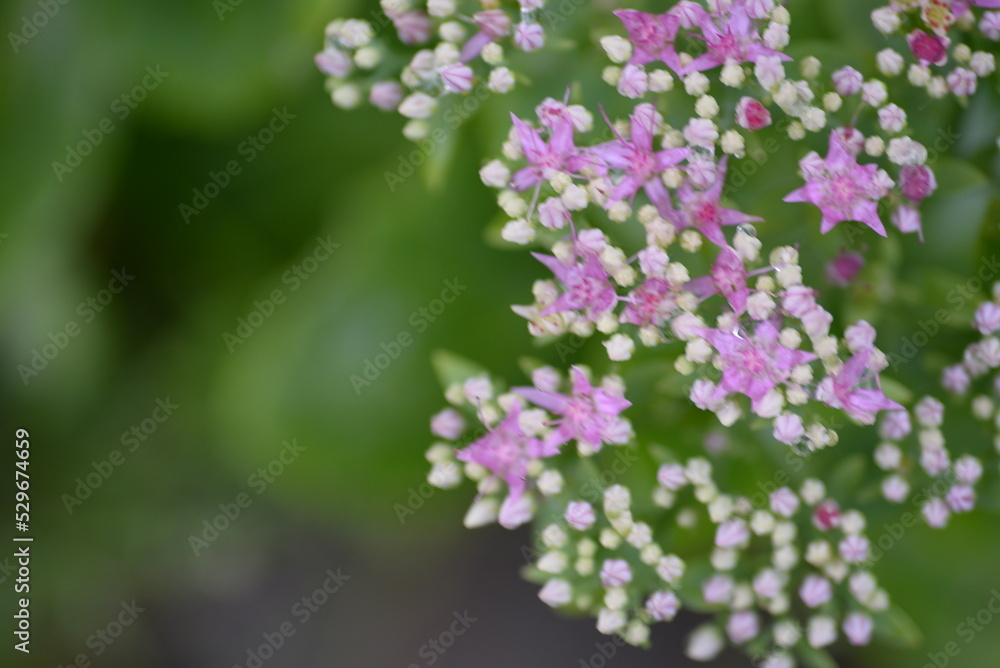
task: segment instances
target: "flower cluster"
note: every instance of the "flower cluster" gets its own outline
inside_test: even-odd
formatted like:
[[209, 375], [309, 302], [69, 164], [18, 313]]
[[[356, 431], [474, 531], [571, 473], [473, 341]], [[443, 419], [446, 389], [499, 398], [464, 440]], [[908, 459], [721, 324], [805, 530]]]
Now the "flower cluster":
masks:
[[[681, 78], [684, 92], [695, 99], [695, 117], [682, 129], [684, 141], [693, 147], [743, 157], [748, 136], [772, 124], [773, 114], [784, 114], [781, 124], [789, 138], [797, 141], [830, 128], [826, 158], [811, 152], [799, 163], [806, 186], [787, 195], [785, 202], [810, 202], [822, 210], [821, 232], [826, 233], [842, 221], [859, 221], [885, 237], [885, 227], [877, 212], [881, 203], [888, 206], [891, 221], [902, 233], [915, 232], [923, 239], [918, 206], [937, 187], [934, 175], [927, 165], [928, 149], [908, 135], [907, 113], [890, 99], [887, 83], [876, 77], [867, 78], [850, 66], [833, 71], [828, 80], [821, 76], [822, 62], [811, 56], [800, 61], [801, 78], [788, 77], [784, 64], [791, 59], [780, 51], [788, 44], [790, 17], [786, 9], [769, 1], [732, 0], [715, 3], [711, 13], [692, 2], [681, 2], [660, 16], [631, 11], [618, 12], [629, 37], [609, 36], [601, 42], [610, 59], [625, 66], [605, 68], [604, 77], [623, 96], [634, 99], [669, 91], [674, 87], [674, 75]], [[700, 55], [677, 49], [678, 42], [707, 50]], [[880, 69], [885, 76], [899, 73], [883, 66], [887, 49], [880, 60]], [[723, 87], [712, 95], [713, 78]], [[976, 61], [992, 60], [992, 55], [984, 53]], [[663, 63], [668, 69], [651, 69], [654, 63]], [[735, 110], [732, 116], [721, 113], [731, 106]]]
[[[882, 441], [873, 453], [876, 466], [888, 474], [882, 481], [881, 492], [889, 502], [898, 504], [908, 501], [918, 504], [926, 523], [933, 528], [945, 528], [952, 513], [965, 513], [974, 509], [976, 501], [975, 484], [980, 480], [983, 470], [980, 460], [969, 454], [952, 461], [942, 430], [944, 408], [941, 402], [931, 397], [924, 397], [914, 407], [912, 413], [903, 410], [886, 413], [878, 426]], [[920, 430], [914, 434], [917, 446], [907, 450], [902, 443], [912, 432], [912, 423], [914, 418]], [[918, 489], [918, 477], [925, 480]]]
[[[469, 478], [478, 491], [464, 519], [467, 527], [536, 525], [527, 576], [541, 585], [540, 599], [550, 606], [593, 615], [599, 630], [645, 647], [653, 623], [671, 621], [683, 608], [714, 615], [688, 638], [688, 657], [712, 660], [729, 642], [770, 668], [834, 664], [824, 649], [839, 640], [865, 646], [877, 635], [899, 634], [910, 623], [870, 572], [885, 546], [865, 537], [866, 518], [839, 483], [783, 470], [750, 483], [724, 457], [737, 447], [745, 458], [781, 458], [797, 473], [811, 456], [833, 463], [842, 434], [870, 433], [873, 446], [856, 460], [874, 463], [875, 476], [865, 482], [890, 504], [912, 503], [932, 529], [944, 528], [952, 515], [974, 510], [986, 460], [945, 441], [944, 404], [929, 395], [914, 402], [908, 388], [880, 377], [889, 362], [868, 319], [840, 322], [822, 292], [809, 285], [813, 248], [765, 243], [769, 226], [734, 180], [762, 144], [793, 153], [799, 169], [773, 198], [791, 216], [801, 216], [799, 240], [850, 224], [878, 243], [894, 229], [924, 237], [920, 206], [938, 187], [927, 148], [915, 138], [900, 97], [891, 98], [890, 83], [904, 71], [905, 56], [887, 47], [877, 55], [877, 76], [847, 65], [826, 73], [819, 58], [787, 56], [792, 21], [787, 7], [772, 0], [683, 0], [656, 14], [624, 8], [613, 13], [619, 32], [599, 39], [611, 63], [601, 76], [615, 91], [600, 108], [586, 108], [571, 96], [544, 99], [530, 115], [513, 113], [501, 157], [484, 163], [478, 174], [505, 213], [500, 238], [531, 249], [542, 277], [533, 283], [530, 301], [511, 307], [539, 342], [597, 340], [607, 375], [577, 363], [564, 372], [536, 360], [524, 362], [532, 385], [509, 388], [465, 362], [441, 371], [450, 405], [431, 419], [430, 484], [449, 489]], [[373, 104], [408, 116], [407, 137], [424, 137], [443, 94], [469, 94], [480, 80], [492, 91], [508, 91], [514, 78], [503, 62], [503, 39], [528, 52], [543, 45], [537, 0], [520, 0], [520, 22], [498, 2], [483, 2], [470, 17], [460, 18], [453, 0], [429, 0], [425, 11], [400, 0], [383, 0], [384, 14], [413, 52], [397, 80], [379, 65], [391, 46], [370, 23], [341, 20], [328, 28], [328, 46], [316, 62], [331, 77], [335, 102], [352, 107], [366, 93]], [[896, 0], [871, 15], [883, 34], [902, 33], [913, 56], [908, 78], [935, 97], [969, 95], [994, 68], [993, 56], [960, 43], [977, 28], [987, 40], [1000, 41], [1000, 10], [1000, 0]], [[962, 363], [944, 369], [943, 386], [951, 394], [968, 395], [988, 375], [993, 385], [971, 399], [974, 416], [1000, 426], [1000, 286], [976, 312], [974, 326], [985, 338], [967, 347]], [[830, 258], [823, 273], [833, 286], [847, 287], [866, 263], [863, 245]], [[674, 430], [681, 416], [719, 431], [660, 445], [632, 424]]]
[[[465, 473], [478, 483], [480, 496], [467, 515], [466, 524], [471, 527], [497, 521], [506, 528], [515, 528], [534, 518], [538, 494], [556, 493], [563, 486], [557, 469], [546, 468], [545, 460], [558, 455], [565, 444], [573, 440], [579, 454], [586, 456], [596, 453], [605, 445], [621, 445], [629, 442], [632, 436], [631, 424], [619, 414], [631, 405], [624, 397], [624, 386], [621, 378], [610, 376], [594, 387], [584, 369], [575, 366], [570, 370], [569, 391], [564, 394], [558, 391], [564, 381], [552, 367], [539, 367], [533, 374], [534, 386], [513, 388], [511, 392], [495, 396], [493, 384], [487, 376], [477, 376], [449, 389], [447, 397], [456, 407], [443, 410], [431, 421], [434, 436], [453, 442], [434, 444], [427, 456], [434, 465], [429, 480], [437, 486], [449, 487], [459, 482], [454, 475], [442, 476], [442, 472], [457, 472], [456, 461], [465, 463]], [[462, 439], [466, 431], [467, 419], [459, 410], [476, 414], [487, 432], [461, 449], [454, 451], [454, 442]]]
[[[931, 97], [940, 98], [950, 94], [963, 98], [975, 94], [979, 79], [993, 74], [996, 67], [994, 54], [983, 50], [974, 51], [966, 42], [977, 33], [992, 41], [1000, 41], [1000, 11], [987, 11], [978, 16], [972, 8], [1000, 9], [1000, 0], [908, 0], [904, 2], [895, 1], [872, 12], [871, 17], [876, 28], [885, 35], [903, 35], [909, 55], [913, 60], [906, 73], [911, 84], [925, 89]], [[893, 76], [900, 74], [905, 66], [905, 58], [897, 50], [886, 48], [878, 53], [878, 66], [884, 75]]]
[[[506, 64], [504, 45], [524, 51], [535, 51], [544, 45], [545, 33], [537, 17], [543, 3], [539, 0], [520, 0], [516, 3], [482, 2], [481, 10], [466, 16], [461, 14], [456, 0], [430, 0], [419, 9], [409, 0], [382, 0], [380, 11], [372, 12], [372, 21], [357, 19], [337, 20], [327, 25], [325, 49], [315, 56], [316, 65], [328, 78], [328, 86], [335, 104], [343, 108], [355, 108], [366, 98], [371, 105], [386, 111], [395, 111], [410, 120], [404, 129], [404, 135], [414, 141], [427, 137], [429, 129], [428, 119], [437, 112], [440, 99], [448, 95], [507, 93], [515, 86], [515, 74]], [[385, 36], [382, 30], [392, 26], [396, 39]]]

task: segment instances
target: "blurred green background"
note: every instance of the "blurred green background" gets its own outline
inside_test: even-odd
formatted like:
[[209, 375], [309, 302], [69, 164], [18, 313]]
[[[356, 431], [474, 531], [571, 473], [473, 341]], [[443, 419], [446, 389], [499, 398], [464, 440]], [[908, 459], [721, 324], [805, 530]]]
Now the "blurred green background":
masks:
[[[6, 44], [0, 64], [0, 291], [3, 429], [9, 445], [16, 427], [31, 432], [32, 653], [13, 652], [13, 542], [0, 549], [5, 666], [70, 666], [81, 656], [95, 666], [195, 667], [247, 665], [248, 654], [289, 621], [295, 629], [264, 666], [424, 666], [546, 666], [586, 666], [605, 639], [586, 621], [566, 621], [545, 608], [518, 575], [528, 531], [464, 530], [460, 523], [472, 489], [410, 499], [424, 480], [429, 416], [443, 404], [429, 358], [435, 349], [451, 349], [520, 384], [517, 359], [527, 353], [556, 361], [553, 351], [538, 351], [508, 304], [525, 302], [542, 269], [528, 256], [486, 243], [496, 207], [475, 174], [484, 156], [497, 153], [510, 109], [525, 116], [545, 96], [561, 97], [567, 83], [585, 81], [580, 94], [591, 104], [609, 96], [597, 77], [603, 56], [580, 58], [568, 49], [535, 58], [535, 87], [486, 101], [436, 158], [436, 188], [422, 170], [391, 192], [384, 178], [414, 149], [400, 137], [401, 119], [371, 110], [347, 113], [333, 108], [312, 62], [326, 23], [337, 16], [367, 16], [376, 4], [304, 0], [233, 4], [221, 15], [211, 0], [164, 3], [106, 0], [61, 4], [36, 35]], [[874, 251], [860, 287], [829, 302], [841, 312], [873, 318], [890, 352], [969, 275], [979, 256], [996, 251], [998, 95], [985, 87], [967, 113], [948, 102], [934, 103], [910, 119], [928, 133], [955, 125], [961, 138], [942, 160], [941, 191], [928, 204], [927, 245], [897, 237]], [[914, 528], [876, 570], [927, 635], [922, 649], [879, 648], [850, 656], [845, 665], [917, 666], [955, 637], [955, 625], [984, 606], [999, 583], [996, 514], [957, 518], [945, 534]], [[853, 59], [869, 67], [883, 40], [867, 24], [865, 2], [792, 2], [797, 51], [822, 55], [826, 72]], [[811, 239], [814, 259], [826, 259], [847, 242], [842, 235], [815, 240], [816, 212], [777, 204], [792, 186], [799, 148], [783, 142], [773, 175], [755, 175], [735, 199], [769, 221], [768, 245]], [[925, 356], [907, 365], [897, 377], [926, 392], [944, 361], [970, 339], [958, 329], [969, 304]], [[621, 666], [682, 665], [680, 633], [698, 620], [693, 615], [654, 633], [654, 650], [615, 649]], [[695, 411], [677, 409], [645, 423], [651, 438], [667, 438], [681, 424], [687, 450], [699, 450], [706, 420]], [[1000, 651], [1000, 620], [949, 662], [954, 666], [993, 666]], [[357, 391], [350, 379], [404, 331], [414, 339], [373, 382]], [[561, 29], [562, 38], [578, 41], [619, 28], [582, 11]], [[447, 280], [468, 288], [424, 329], [411, 316], [439, 296]], [[443, 654], [426, 654], [426, 645], [465, 611], [478, 620]], [[297, 604], [339, 571], [349, 579], [303, 622]], [[4, 31], [17, 34], [45, 2], [11, 2], [2, 11]], [[875, 437], [860, 431], [841, 446], [865, 452]], [[984, 428], [967, 425], [976, 452], [990, 449]], [[604, 350], [589, 344], [572, 359], [600, 363]], [[894, 521], [899, 509], [873, 510], [872, 525]], [[67, 155], [82, 142], [96, 144], [87, 156]], [[395, 506], [421, 506], [401, 523]], [[134, 276], [122, 290], [113, 281], [114, 271]], [[204, 522], [230, 525], [213, 538]], [[749, 665], [734, 653], [724, 665]], [[122, 612], [134, 600], [141, 613]]]

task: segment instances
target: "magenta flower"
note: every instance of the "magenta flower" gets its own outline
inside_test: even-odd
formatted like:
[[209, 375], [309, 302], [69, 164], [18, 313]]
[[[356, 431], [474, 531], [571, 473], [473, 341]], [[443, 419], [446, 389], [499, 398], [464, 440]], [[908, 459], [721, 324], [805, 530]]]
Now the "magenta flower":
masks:
[[685, 72], [703, 71], [731, 63], [738, 64], [748, 62], [756, 63], [758, 59], [768, 56], [775, 56], [784, 61], [790, 61], [790, 57], [765, 45], [749, 16], [742, 0], [737, 0], [723, 16], [706, 14], [700, 23], [702, 34], [708, 51], [694, 59], [686, 68]]
[[913, 203], [918, 204], [937, 189], [937, 184], [933, 171], [924, 165], [906, 165], [900, 169], [900, 187], [904, 196]]
[[763, 104], [754, 98], [745, 96], [740, 99], [736, 108], [736, 121], [739, 126], [752, 131], [757, 131], [772, 124], [771, 114]]
[[524, 190], [552, 177], [559, 172], [576, 173], [593, 162], [591, 158], [577, 149], [573, 142], [574, 127], [571, 121], [565, 118], [555, 123], [548, 143], [542, 140], [537, 129], [520, 120], [512, 112], [511, 117], [517, 132], [528, 166], [515, 173], [512, 178], [511, 185], [516, 190]]
[[680, 19], [672, 12], [656, 15], [633, 10], [618, 10], [613, 13], [624, 23], [633, 47], [633, 55], [629, 61], [630, 65], [641, 65], [660, 60], [677, 73], [682, 75], [684, 69], [675, 50], [674, 44], [680, 25]]
[[865, 262], [864, 257], [859, 253], [855, 251], [842, 250], [826, 264], [824, 273], [827, 280], [831, 284], [842, 288], [847, 287], [864, 266]]
[[552, 271], [555, 276], [565, 287], [565, 291], [543, 310], [540, 315], [544, 317], [567, 311], [582, 311], [589, 320], [596, 322], [602, 315], [613, 307], [618, 298], [614, 288], [609, 280], [609, 276], [601, 264], [595, 252], [580, 252], [580, 247], [577, 243], [578, 260], [573, 264], [565, 264], [555, 257], [536, 253], [531, 254]]
[[876, 164], [859, 165], [850, 151], [845, 141], [838, 132], [831, 132], [828, 154], [825, 160], [820, 160], [814, 153], [799, 162], [807, 181], [804, 186], [790, 193], [784, 198], [784, 202], [809, 202], [819, 207], [822, 213], [821, 232], [825, 234], [840, 222], [852, 220], [862, 222], [882, 236], [886, 236], [885, 228], [878, 216], [877, 205], [884, 194]]
[[632, 200], [640, 188], [644, 189], [651, 202], [660, 209], [669, 208], [670, 202], [669, 193], [659, 176], [665, 170], [676, 165], [691, 154], [691, 148], [677, 148], [653, 151], [653, 143], [657, 112], [652, 104], [639, 104], [630, 116], [631, 122], [630, 142], [621, 138], [589, 148], [589, 152], [611, 168], [624, 170], [624, 176], [609, 196], [605, 205], [606, 210], [624, 199]]
[[733, 249], [725, 247], [720, 252], [709, 274], [690, 280], [684, 288], [699, 298], [703, 299], [715, 294], [720, 294], [728, 301], [730, 306], [736, 314], [741, 314], [745, 311], [749, 290], [747, 283], [747, 273], [743, 261]]
[[574, 365], [571, 369], [572, 379], [572, 394], [568, 396], [559, 393], [544, 391], [531, 387], [514, 388], [515, 392], [534, 404], [552, 413], [563, 417], [554, 423], [559, 425], [545, 441], [545, 448], [556, 449], [573, 438], [598, 450], [605, 443], [621, 444], [627, 441], [627, 426], [618, 415], [632, 404], [624, 398], [612, 395], [602, 388], [592, 386], [584, 373]]
[[548, 444], [544, 444], [538, 439], [524, 435], [519, 424], [521, 406], [515, 402], [504, 419], [486, 435], [456, 453], [456, 457], [460, 461], [479, 464], [490, 471], [507, 484], [512, 499], [517, 500], [524, 491], [528, 464], [533, 460], [558, 454], [558, 448]]
[[680, 202], [680, 212], [661, 209], [659, 213], [669, 220], [676, 220], [678, 230], [694, 226], [710, 241], [721, 247], [727, 247], [727, 243], [721, 229], [723, 225], [736, 225], [753, 222], [763, 222], [761, 218], [748, 215], [736, 210], [722, 208], [720, 200], [727, 167], [727, 157], [719, 161], [716, 177], [712, 185], [703, 190], [696, 190], [686, 180], [677, 191]]
[[664, 279], [656, 278], [649, 278], [636, 288], [624, 299], [626, 305], [621, 314], [620, 322], [633, 324], [640, 327], [651, 326], [662, 326], [669, 318], [676, 306], [669, 282]]
[[770, 321], [762, 321], [757, 327], [752, 338], [744, 336], [742, 332], [735, 333], [703, 328], [699, 332], [720, 354], [723, 375], [711, 400], [718, 401], [735, 392], [744, 394], [752, 400], [754, 411], [769, 391], [787, 379], [793, 367], [817, 359], [816, 355], [805, 351], [786, 348], [778, 343], [779, 331]]
[[915, 58], [923, 65], [943, 65], [947, 60], [947, 50], [948, 42], [947, 38], [932, 35], [918, 29], [911, 32], [906, 37], [907, 42]]
[[859, 350], [851, 357], [839, 372], [822, 380], [816, 390], [817, 399], [834, 408], [843, 409], [848, 415], [864, 424], [874, 424], [876, 414], [882, 410], [902, 410], [902, 406], [886, 397], [878, 386], [878, 374], [871, 373], [876, 386], [872, 388], [858, 387], [865, 381], [873, 352], [871, 348]]

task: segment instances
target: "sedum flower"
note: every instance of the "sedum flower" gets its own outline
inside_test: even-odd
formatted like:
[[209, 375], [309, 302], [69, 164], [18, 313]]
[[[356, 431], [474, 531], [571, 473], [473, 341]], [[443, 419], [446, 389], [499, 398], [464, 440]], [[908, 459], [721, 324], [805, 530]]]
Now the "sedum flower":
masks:
[[885, 190], [877, 176], [878, 169], [876, 165], [859, 165], [839, 132], [831, 132], [828, 152], [826, 159], [820, 159], [814, 152], [800, 162], [807, 184], [784, 197], [785, 202], [810, 202], [819, 207], [822, 213], [821, 233], [827, 233], [842, 221], [856, 220], [863, 223], [882, 236], [886, 236], [885, 228], [878, 216], [878, 202], [885, 194]]
[[516, 392], [530, 402], [562, 417], [551, 424], [558, 425], [545, 442], [545, 448], [555, 449], [572, 439], [588, 444], [596, 451], [605, 443], [620, 444], [628, 440], [622, 438], [626, 432], [618, 415], [632, 404], [621, 396], [615, 396], [604, 389], [593, 387], [581, 369], [575, 366], [571, 369], [572, 392], [569, 396], [528, 387], [514, 388]]

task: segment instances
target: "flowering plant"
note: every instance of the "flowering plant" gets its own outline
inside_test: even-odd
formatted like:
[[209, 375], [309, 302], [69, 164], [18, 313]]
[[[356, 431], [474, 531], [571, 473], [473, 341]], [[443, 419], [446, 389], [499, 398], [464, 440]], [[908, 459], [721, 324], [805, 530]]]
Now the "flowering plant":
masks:
[[[974, 511], [982, 486], [996, 483], [998, 438], [981, 428], [978, 442], [947, 442], [944, 410], [1000, 425], [995, 396], [1000, 390], [1000, 288], [983, 300], [978, 293], [996, 269], [975, 268], [978, 284], [958, 307], [983, 338], [967, 346], [956, 365], [937, 364], [942, 394], [921, 373], [907, 381], [895, 377], [918, 352], [884, 352], [878, 310], [904, 292], [892, 282], [902, 254], [932, 236], [922, 209], [946, 177], [937, 166], [955, 138], [928, 130], [913, 118], [926, 106], [956, 104], [975, 113], [977, 87], [994, 74], [1000, 0], [896, 0], [864, 17], [887, 41], [874, 58], [855, 60], [824, 44], [833, 68], [794, 40], [794, 26], [809, 5], [768, 0], [684, 0], [650, 11], [593, 9], [578, 18], [590, 29], [577, 46], [585, 52], [598, 43], [611, 64], [602, 64], [600, 103], [589, 107], [573, 81], [539, 102], [532, 114], [512, 113], [501, 157], [483, 161], [479, 174], [505, 214], [497, 235], [509, 245], [530, 247], [544, 277], [533, 282], [530, 301], [512, 307], [539, 343], [554, 345], [563, 366], [527, 358], [522, 366], [531, 384], [511, 387], [469, 361], [443, 352], [435, 360], [449, 406], [431, 419], [430, 484], [449, 489], [471, 479], [476, 489], [465, 525], [535, 526], [529, 576], [547, 606], [594, 616], [599, 630], [645, 647], [652, 624], [671, 621], [684, 608], [708, 615], [686, 643], [689, 658], [709, 662], [729, 642], [768, 668], [836, 665], [829, 650], [837, 643], [914, 642], [919, 632], [872, 572], [888, 547], [867, 525], [868, 510], [889, 504], [913, 504], [926, 525], [945, 530], [952, 516]], [[574, 13], [533, 0], [460, 6], [455, 0], [382, 0], [383, 21], [335, 20], [316, 59], [337, 105], [350, 108], [364, 101], [407, 118], [403, 134], [417, 143], [432, 139], [448, 122], [447, 98], [509, 92], [528, 79], [533, 61], [507, 52], [544, 50]], [[747, 184], [761, 170], [784, 171], [784, 191], [756, 192]], [[604, 359], [564, 364], [590, 340], [601, 341]], [[792, 231], [770, 232], [776, 218], [794, 220]], [[831, 234], [840, 234], [850, 248], [830, 251]], [[922, 349], [952, 314], [924, 333]]]

